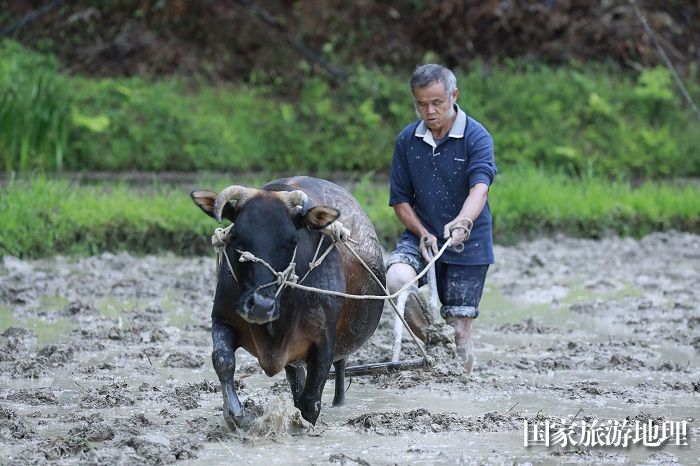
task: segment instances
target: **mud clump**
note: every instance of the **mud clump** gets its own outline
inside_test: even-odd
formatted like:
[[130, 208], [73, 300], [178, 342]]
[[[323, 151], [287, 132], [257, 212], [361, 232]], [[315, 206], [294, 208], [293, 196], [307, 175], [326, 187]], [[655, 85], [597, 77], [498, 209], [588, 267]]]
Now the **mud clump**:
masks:
[[344, 453], [338, 453], [336, 454], [331, 454], [328, 459], [328, 462], [333, 463], [338, 463], [342, 465], [350, 465], [369, 466], [372, 464], [358, 457], [357, 458], [353, 458], [349, 456]]
[[660, 451], [658, 452], [654, 452], [649, 455], [646, 460], [641, 463], [643, 465], [650, 465], [679, 466], [682, 464], [678, 457], [670, 452], [664, 451]]
[[45, 346], [39, 350], [38, 355], [39, 356], [47, 358], [49, 362], [55, 365], [64, 365], [72, 360], [75, 352], [75, 348], [69, 345], [61, 344], [52, 344]]
[[58, 401], [53, 389], [47, 388], [39, 388], [37, 389], [19, 389], [10, 391], [7, 396], [7, 400], [10, 401], [31, 405], [57, 405]]
[[546, 334], [558, 331], [555, 328], [536, 324], [532, 318], [528, 318], [521, 323], [507, 324], [503, 325], [496, 330], [505, 333], [530, 334]]
[[35, 332], [21, 327], [9, 327], [0, 334], [0, 335], [8, 340], [5, 342], [15, 348], [22, 348], [26, 349], [34, 345], [37, 340], [37, 336]]
[[576, 449], [572, 450], [555, 450], [550, 453], [551, 457], [557, 458], [557, 461], [567, 464], [626, 464], [630, 461], [626, 455], [619, 453], [609, 452], [594, 450], [585, 450]]
[[473, 417], [465, 417], [459, 416], [454, 413], [441, 413], [433, 414], [424, 408], [420, 408], [415, 410], [404, 413], [391, 412], [366, 414], [349, 420], [347, 424], [366, 431], [371, 431], [379, 435], [400, 435], [401, 432], [408, 431], [423, 433], [434, 433], [455, 431], [490, 432], [518, 429], [522, 427], [523, 418], [517, 415], [502, 414], [495, 412], [489, 412], [481, 416]]
[[32, 428], [26, 425], [17, 414], [16, 412], [0, 405], [0, 439], [13, 441], [14, 440], [31, 440], [40, 438], [40, 435]]
[[24, 359], [15, 360], [10, 370], [11, 376], [15, 378], [40, 378], [49, 375], [55, 368], [64, 366], [73, 360], [75, 349], [73, 346], [64, 344], [54, 344], [45, 346], [39, 350], [36, 356]]
[[133, 458], [137, 462], [143, 464], [154, 465], [169, 464], [179, 460], [191, 459], [196, 458], [196, 451], [201, 449], [202, 444], [186, 436], [182, 436], [171, 439], [163, 435], [157, 434], [145, 434], [132, 437], [126, 440], [124, 444], [134, 450], [135, 454]]
[[143, 414], [140, 413], [129, 417], [118, 418], [114, 420], [113, 425], [117, 432], [121, 433], [123, 435], [137, 436], [145, 431], [152, 430], [156, 425]]
[[98, 311], [92, 303], [80, 301], [75, 301], [70, 303], [64, 307], [61, 314], [65, 316], [93, 316], [98, 315]]
[[168, 356], [163, 364], [165, 367], [180, 368], [198, 368], [204, 366], [204, 359], [203, 357], [190, 352], [174, 352]]
[[37, 356], [37, 357], [26, 359], [16, 361], [12, 366], [10, 372], [12, 377], [17, 378], [40, 378], [47, 375], [51, 366], [50, 360], [44, 356]]
[[80, 401], [81, 408], [111, 408], [121, 406], [129, 406], [135, 404], [135, 399], [128, 390], [126, 383], [113, 383], [101, 387], [97, 389], [90, 389], [83, 395]]
[[102, 423], [98, 423], [96, 424], [88, 424], [71, 429], [68, 433], [68, 436], [82, 438], [91, 442], [101, 442], [111, 440], [115, 438], [115, 432], [112, 427]]
[[610, 358], [607, 364], [600, 364], [596, 367], [600, 369], [612, 368], [620, 370], [640, 370], [646, 366], [644, 362], [629, 355], [625, 355], [613, 354]]
[[34, 451], [33, 449], [29, 451], [30, 455], [34, 454], [35, 451], [42, 455], [46, 460], [53, 461], [75, 456], [82, 452], [86, 452], [91, 448], [88, 442], [80, 438], [67, 438], [59, 437], [41, 441]]
[[674, 380], [676, 381], [665, 381], [664, 385], [674, 390], [685, 391], [691, 393], [700, 393], [700, 379], [696, 380], [688, 381]]
[[[454, 349], [454, 328], [442, 322], [434, 322], [425, 329], [425, 341], [427, 348], [437, 351], [438, 349], [447, 348], [445, 347]], [[449, 354], [448, 356], [452, 356], [454, 354]]]
[[189, 410], [194, 409], [199, 407], [199, 393], [195, 390], [190, 389], [192, 388], [185, 386], [187, 387], [176, 387], [172, 396], [177, 404], [184, 410]]

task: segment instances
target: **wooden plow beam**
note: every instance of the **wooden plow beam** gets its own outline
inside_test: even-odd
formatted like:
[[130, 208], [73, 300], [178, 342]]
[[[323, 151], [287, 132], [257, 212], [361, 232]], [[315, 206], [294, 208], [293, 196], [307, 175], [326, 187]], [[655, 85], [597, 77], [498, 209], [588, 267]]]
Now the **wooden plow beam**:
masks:
[[[429, 368], [429, 363], [423, 358], [394, 362], [388, 362], [372, 363], [354, 366], [346, 367], [345, 372], [345, 376], [359, 376], [372, 375], [389, 374], [407, 370], [424, 369]], [[328, 378], [335, 378], [335, 371], [332, 369], [329, 373]]]

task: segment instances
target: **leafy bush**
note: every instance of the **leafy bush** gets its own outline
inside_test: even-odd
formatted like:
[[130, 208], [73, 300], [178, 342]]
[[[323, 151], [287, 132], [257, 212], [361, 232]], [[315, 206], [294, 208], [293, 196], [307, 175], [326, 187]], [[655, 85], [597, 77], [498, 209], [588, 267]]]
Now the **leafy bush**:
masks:
[[71, 86], [75, 100], [74, 113], [81, 116], [80, 123], [73, 126], [71, 136], [74, 157], [67, 167], [77, 170], [86, 168], [104, 170], [149, 170], [154, 171], [177, 170], [222, 169], [248, 170], [258, 168], [262, 150], [251, 135], [264, 125], [266, 116], [272, 112], [272, 102], [258, 97], [255, 91], [245, 92], [233, 92], [228, 89], [202, 86], [192, 90], [183, 81], [170, 80], [151, 83], [138, 78], [96, 81], [82, 78], [72, 78]]
[[[494, 136], [497, 150], [497, 162], [505, 169], [527, 164], [563, 171], [569, 174], [596, 174], [611, 178], [686, 176], [700, 176], [700, 124], [677, 94], [668, 71], [662, 68], [644, 70], [637, 77], [594, 65], [562, 67], [558, 68], [534, 65], [520, 65], [516, 63], [488, 73], [482, 68], [462, 76], [460, 85], [466, 109], [484, 123]], [[691, 91], [698, 99], [700, 90], [691, 75]]]
[[0, 169], [5, 171], [38, 169], [61, 170], [64, 156], [67, 151], [67, 132], [70, 121], [70, 102], [64, 77], [58, 74], [58, 64], [55, 59], [40, 54], [28, 52], [12, 41], [0, 41]]
[[[285, 90], [265, 85], [254, 87], [213, 86], [203, 82], [167, 78], [153, 82], [139, 78], [93, 79], [55, 75], [55, 61], [24, 51], [7, 40], [2, 46], [13, 53], [0, 55], [0, 91], [6, 96], [0, 111], [0, 136], [5, 142], [4, 169], [63, 168], [74, 170], [225, 170], [229, 171], [270, 170], [292, 173], [327, 173], [339, 170], [386, 172], [390, 166], [395, 137], [402, 127], [415, 119], [407, 76], [397, 76], [390, 70], [358, 68], [343, 86], [333, 87], [319, 77], [311, 77], [301, 84], [299, 95], [284, 95]], [[478, 63], [458, 76], [462, 107], [486, 126], [495, 138], [497, 163], [503, 173], [520, 166], [535, 166], [576, 176], [593, 174], [610, 179], [664, 178], [678, 176], [700, 176], [700, 125], [679, 96], [666, 68], [646, 69], [635, 75], [592, 64], [555, 67], [511, 61], [493, 69]], [[692, 69], [688, 81], [691, 94], [700, 101], [700, 89]]]

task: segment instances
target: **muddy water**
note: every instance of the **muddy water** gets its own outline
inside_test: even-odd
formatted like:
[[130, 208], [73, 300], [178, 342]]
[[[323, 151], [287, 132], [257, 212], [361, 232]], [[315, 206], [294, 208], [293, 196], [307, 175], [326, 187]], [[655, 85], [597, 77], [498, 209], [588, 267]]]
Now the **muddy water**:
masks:
[[[511, 464], [515, 463], [648, 464], [700, 464], [698, 443], [700, 404], [700, 236], [664, 232], [637, 241], [623, 238], [594, 241], [555, 238], [496, 249], [498, 264], [491, 269], [476, 332], [477, 364], [469, 376], [451, 359], [450, 344], [433, 347], [434, 369], [390, 376], [356, 377], [349, 383], [346, 406], [331, 409], [333, 381], [327, 383], [321, 417], [313, 430], [301, 419], [289, 400], [289, 391], [283, 376], [265, 377], [252, 357], [239, 349], [238, 372], [241, 397], [250, 410], [260, 415], [251, 432], [230, 432], [221, 421], [221, 393], [210, 361], [209, 312], [213, 290], [213, 258], [143, 257], [105, 254], [78, 260], [59, 257], [35, 262], [4, 257], [0, 271], [0, 458], [1, 464], [313, 464]], [[688, 447], [568, 449], [556, 447], [523, 447], [523, 421], [537, 419], [689, 420]], [[391, 348], [393, 320], [387, 308], [376, 335], [354, 357], [356, 363], [388, 359]], [[403, 352], [407, 359], [419, 354], [406, 337]]]

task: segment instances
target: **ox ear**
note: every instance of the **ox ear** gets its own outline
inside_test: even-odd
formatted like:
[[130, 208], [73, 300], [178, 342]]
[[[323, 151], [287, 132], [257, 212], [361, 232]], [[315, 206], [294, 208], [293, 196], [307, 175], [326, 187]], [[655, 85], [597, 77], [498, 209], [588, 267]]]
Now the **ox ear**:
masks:
[[340, 215], [340, 211], [334, 208], [326, 206], [311, 207], [302, 218], [302, 225], [310, 229], [317, 230], [323, 229], [335, 221]]
[[[213, 218], [215, 218], [214, 209], [215, 201], [217, 197], [217, 193], [215, 192], [203, 190], [195, 190], [190, 193], [190, 195], [193, 201], [202, 211]], [[236, 216], [235, 208], [230, 203], [226, 203], [222, 212], [222, 218], [226, 218], [231, 221], [234, 221]]]

